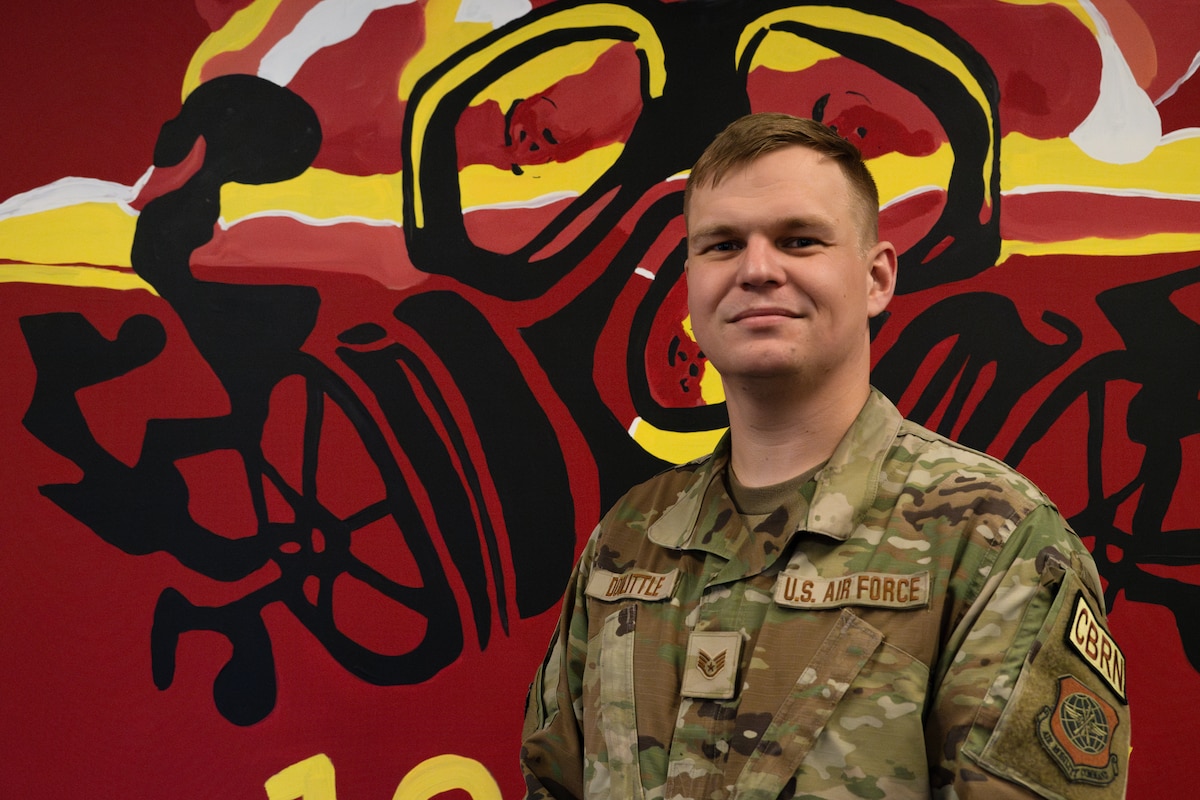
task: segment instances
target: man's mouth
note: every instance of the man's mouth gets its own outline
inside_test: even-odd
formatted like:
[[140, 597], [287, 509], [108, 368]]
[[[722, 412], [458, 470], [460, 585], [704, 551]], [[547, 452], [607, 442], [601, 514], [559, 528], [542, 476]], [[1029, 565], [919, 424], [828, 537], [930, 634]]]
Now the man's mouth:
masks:
[[735, 323], [747, 320], [752, 320], [762, 318], [797, 318], [803, 315], [788, 309], [777, 307], [757, 307], [744, 310], [737, 313], [731, 317], [730, 321]]

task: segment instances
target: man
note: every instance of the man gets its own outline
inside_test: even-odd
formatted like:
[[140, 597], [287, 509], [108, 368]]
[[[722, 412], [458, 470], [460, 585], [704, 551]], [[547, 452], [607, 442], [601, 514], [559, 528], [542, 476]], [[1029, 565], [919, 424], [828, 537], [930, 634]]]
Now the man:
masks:
[[700, 346], [723, 378], [731, 429], [711, 456], [671, 470], [631, 490], [596, 527], [567, 589], [559, 627], [529, 695], [522, 763], [531, 798], [1049, 797], [1115, 798], [1125, 793], [1130, 726], [1124, 690], [1124, 657], [1106, 629], [1099, 582], [1090, 555], [1047, 498], [1007, 466], [902, 419], [893, 405], [869, 386], [869, 319], [883, 311], [895, 289], [897, 254], [877, 236], [878, 192], [856, 149], [819, 123], [776, 114], [755, 114], [732, 123], [705, 152], [690, 175], [684, 201], [688, 238], [687, 279], [692, 326]]

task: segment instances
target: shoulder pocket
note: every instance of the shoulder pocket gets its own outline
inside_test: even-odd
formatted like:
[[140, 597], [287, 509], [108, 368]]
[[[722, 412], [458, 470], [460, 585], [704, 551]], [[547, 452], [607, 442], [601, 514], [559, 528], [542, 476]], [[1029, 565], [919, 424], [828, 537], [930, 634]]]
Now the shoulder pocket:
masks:
[[998, 775], [1024, 785], [1048, 797], [1123, 798], [1130, 739], [1129, 717], [1124, 695], [1124, 657], [1108, 632], [1095, 600], [1074, 571], [1068, 570], [994, 729], [979, 753], [969, 753], [981, 766]]

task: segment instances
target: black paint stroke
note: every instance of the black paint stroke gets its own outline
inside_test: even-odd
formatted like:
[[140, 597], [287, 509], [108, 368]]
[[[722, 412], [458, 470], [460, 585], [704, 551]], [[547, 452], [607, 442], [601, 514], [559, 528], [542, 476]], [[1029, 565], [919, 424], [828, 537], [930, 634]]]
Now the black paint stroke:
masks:
[[[397, 306], [395, 318], [423, 347], [392, 340], [382, 326], [366, 322], [341, 333], [337, 364], [325, 364], [301, 349], [314, 328], [320, 297], [308, 286], [215, 284], [192, 276], [187, 259], [214, 235], [222, 184], [287, 180], [309, 166], [321, 142], [315, 113], [293, 93], [250, 76], [225, 76], [199, 86], [159, 135], [155, 165], [178, 165], [202, 140], [204, 163], [183, 186], [149, 203], [138, 220], [133, 267], [170, 303], [230, 398], [230, 413], [219, 418], [149, 421], [137, 463], [130, 468], [105, 451], [88, 429], [75, 393], [154, 360], [166, 343], [162, 324], [145, 315], [131, 317], [111, 342], [76, 312], [25, 317], [20, 323], [37, 369], [37, 385], [24, 423], [29, 430], [84, 471], [79, 483], [43, 487], [44, 494], [126, 553], [169, 552], [190, 569], [217, 580], [236, 581], [274, 561], [281, 578], [223, 607], [199, 607], [170, 587], [160, 596], [150, 640], [154, 682], [163, 690], [173, 684], [178, 636], [197, 629], [220, 632], [235, 650], [213, 685], [218, 711], [235, 724], [253, 724], [272, 712], [276, 688], [271, 642], [261, 614], [266, 604], [282, 601], [348, 672], [379, 685], [423, 682], [461, 655], [468, 618], [482, 648], [489, 642], [494, 614], [507, 632], [509, 599], [524, 618], [553, 607], [569, 572], [575, 541], [574, 499], [554, 418], [534, 394], [520, 363], [497, 332], [508, 309], [521, 306], [519, 335], [585, 439], [598, 473], [602, 505], [664, 465], [633, 442], [597, 391], [593, 357], [611, 310], [662, 229], [680, 213], [678, 192], [648, 205], [606, 268], [543, 316], [527, 308], [564, 284], [652, 188], [691, 165], [715, 132], [749, 110], [746, 82], [757, 33], [739, 67], [732, 58], [746, 26], [791, 2], [626, 2], [661, 39], [667, 83], [661, 97], [650, 96], [646, 55], [642, 59], [641, 113], [616, 162], [526, 245], [511, 254], [494, 254], [472, 244], [463, 224], [453, 129], [465, 107], [488, 85], [550, 49], [581, 41], [634, 42], [639, 34], [622, 26], [594, 25], [522, 39], [518, 34], [556, 12], [590, 4], [574, 0], [542, 6], [455, 53], [418, 82], [408, 107], [485, 47], [500, 44], [504, 53], [441, 96], [417, 142], [411, 117], [405, 120], [404, 159], [410, 165], [419, 143], [421, 186], [405, 171], [405, 229], [411, 262], [421, 271], [458, 281], [464, 291], [415, 292]], [[1200, 620], [1187, 621], [1200, 588], [1150, 575], [1137, 564], [1196, 564], [1195, 537], [1161, 530], [1167, 506], [1178, 494], [1182, 438], [1196, 431], [1196, 364], [1171, 358], [1182, 341], [1195, 350], [1196, 324], [1169, 304], [1170, 291], [1196, 281], [1194, 271], [1106, 292], [1098, 299], [1128, 348], [1090, 361], [1053, 392], [1008, 456], [1017, 462], [1076, 398], [1086, 395], [1094, 418], [1088, 464], [1092, 499], [1073, 523], [1097, 536], [1098, 563], [1114, 592], [1167, 605], [1177, 614], [1189, 656], [1200, 669]], [[969, 277], [993, 265], [999, 248], [999, 128], [995, 81], [982, 58], [948, 27], [913, 8], [877, 0], [829, 0], [823, 3], [889, 19], [938, 41], [962, 61], [984, 92], [987, 112], [947, 70], [880, 38], [785, 22], [772, 28], [830, 47], [912, 91], [934, 112], [955, 154], [945, 210], [926, 237], [902, 257], [902, 290], [911, 291]], [[932, 413], [953, 390], [942, 422], [978, 448], [991, 444], [1012, 408], [1081, 345], [1073, 322], [1047, 314], [1064, 341], [1045, 343], [1025, 329], [1009, 300], [976, 292], [942, 301], [912, 323], [881, 361], [874, 377], [893, 398], [907, 392], [929, 347], [955, 335], [950, 356], [920, 393], [915, 416]], [[243, 460], [256, 515], [257, 535], [241, 539], [224, 538], [193, 521], [177, 459], [232, 448]], [[660, 408], [648, 389], [645, 351], [656, 311], [682, 276], [682, 249], [676, 249], [658, 269], [635, 314], [626, 349], [626, 377], [637, 413], [664, 430], [693, 431], [724, 425], [724, 407]], [[348, 576], [425, 619], [425, 635], [407, 654], [379, 654], [338, 629], [332, 606], [332, 583]], [[344, 520], [321, 505], [318, 466], [324, 425], [333, 414], [347, 419], [385, 493]], [[1147, 447], [1136, 481], [1107, 497], [1101, 482], [1104, 386], [1117, 379], [1142, 387], [1129, 408], [1129, 437]], [[290, 485], [261, 449], [273, 388], [294, 377], [303, 382], [307, 406], [296, 435], [305, 453], [300, 487]], [[353, 533], [381, 520], [394, 524], [418, 565], [419, 577], [407, 586], [381, 574], [349, 552]], [[1112, 521], [1116, 505], [1141, 489], [1132, 532], [1118, 531]], [[295, 518], [282, 523], [268, 514], [267, 490], [282, 495]], [[463, 619], [446, 571], [451, 566], [463, 580], [470, 615]], [[990, 364], [996, 375], [973, 409], [965, 401]], [[417, 352], [434, 352], [454, 386], [444, 386]], [[410, 215], [418, 188], [426, 211], [423, 225]], [[372, 397], [360, 397], [338, 370], [348, 370]], [[397, 455], [411, 465], [420, 487], [408, 485]], [[463, 397], [469, 420], [451, 402], [450, 393]], [[504, 545], [512, 561], [512, 582], [504, 575]], [[488, 512], [493, 487], [502, 513]], [[317, 579], [315, 603], [305, 591]], [[453, 563], [441, 563], [439, 542]]]
[[[1125, 348], [1095, 355], [1064, 378], [1034, 414], [1007, 454], [1008, 461], [1018, 464], [1075, 402], [1084, 399], [1088, 416], [1087, 469], [1087, 504], [1069, 519], [1080, 535], [1097, 537], [1093, 552], [1102, 575], [1107, 579], [1106, 600], [1110, 609], [1122, 591], [1129, 600], [1162, 604], [1174, 613], [1185, 652], [1192, 665], [1200, 671], [1200, 621], [1194, 611], [1200, 601], [1200, 586], [1147, 572], [1144, 565], [1183, 567], [1200, 565], [1200, 528], [1166, 530], [1167, 508], [1186, 491], [1179, 483], [1182, 468], [1183, 440], [1200, 432], [1200, 324], [1172, 303], [1172, 294], [1200, 282], [1200, 266], [1174, 273], [1105, 290], [1095, 300], [1125, 343]], [[1131, 480], [1110, 491], [1105, 476], [1106, 409], [1112, 384], [1129, 383], [1138, 388], [1125, 409], [1124, 428], [1129, 440], [1145, 447], [1138, 470]], [[1118, 509], [1129, 501], [1136, 503], [1128, 531], [1117, 524]]]

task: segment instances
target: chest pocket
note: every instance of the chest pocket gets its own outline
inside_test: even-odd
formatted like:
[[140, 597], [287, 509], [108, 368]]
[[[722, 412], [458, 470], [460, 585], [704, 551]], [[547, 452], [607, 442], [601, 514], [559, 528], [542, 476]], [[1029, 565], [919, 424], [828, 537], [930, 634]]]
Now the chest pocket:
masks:
[[766, 800], [779, 797], [807, 757], [841, 701], [882, 642], [883, 634], [848, 610], [843, 610], [833, 627], [823, 640], [783, 700], [740, 773], [732, 795], [740, 800]]

